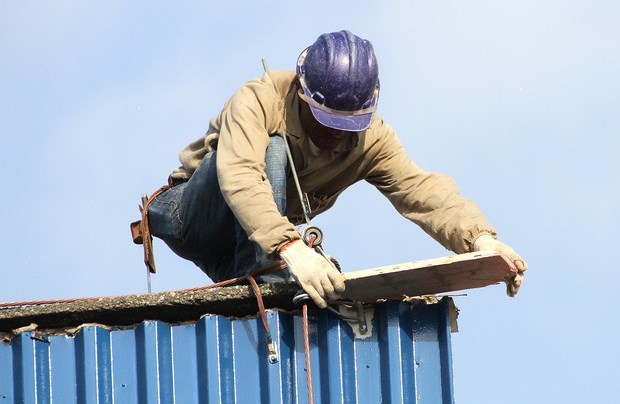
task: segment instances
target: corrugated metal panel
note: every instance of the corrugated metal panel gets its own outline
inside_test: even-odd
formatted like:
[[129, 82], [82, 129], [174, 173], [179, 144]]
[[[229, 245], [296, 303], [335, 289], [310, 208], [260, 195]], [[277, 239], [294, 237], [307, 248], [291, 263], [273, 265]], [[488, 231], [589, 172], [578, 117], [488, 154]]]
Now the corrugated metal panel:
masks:
[[[62, 335], [36, 335], [29, 332], [20, 333], [9, 345], [0, 345], [0, 402], [51, 403], [302, 403], [307, 402], [307, 393], [301, 316], [269, 310], [268, 320], [279, 355], [278, 363], [271, 364], [267, 359], [266, 335], [260, 318], [233, 319], [209, 314], [196, 323], [175, 325], [157, 321], [146, 321], [131, 329], [108, 329], [96, 326], [86, 326], [74, 336]], [[419, 306], [396, 301], [374, 306], [371, 335], [365, 339], [355, 338], [352, 327], [326, 310], [310, 313], [310, 332], [312, 376], [315, 403], [453, 403], [449, 313], [448, 303], [444, 300], [439, 304]]]

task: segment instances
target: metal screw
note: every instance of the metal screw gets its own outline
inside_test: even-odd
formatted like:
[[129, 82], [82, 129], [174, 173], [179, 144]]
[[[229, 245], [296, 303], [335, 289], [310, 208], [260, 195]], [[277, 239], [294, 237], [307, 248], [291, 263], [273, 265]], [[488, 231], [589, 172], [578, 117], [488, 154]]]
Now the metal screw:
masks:
[[278, 362], [278, 358], [276, 349], [275, 344], [271, 338], [272, 337], [268, 337], [268, 341], [267, 345], [268, 349], [268, 360], [270, 364], [274, 364]]

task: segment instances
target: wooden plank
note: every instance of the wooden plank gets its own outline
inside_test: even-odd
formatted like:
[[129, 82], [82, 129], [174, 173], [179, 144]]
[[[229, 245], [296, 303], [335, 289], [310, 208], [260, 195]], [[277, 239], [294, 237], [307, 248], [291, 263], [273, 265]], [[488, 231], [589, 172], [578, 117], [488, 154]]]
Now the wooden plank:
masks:
[[483, 251], [425, 260], [415, 261], [394, 265], [380, 267], [345, 273], [345, 281], [346, 289], [342, 296], [343, 298], [364, 302], [374, 302], [379, 299], [401, 298], [405, 296], [415, 296], [451, 292], [482, 287], [497, 284], [517, 272], [506, 259], [494, 250]]

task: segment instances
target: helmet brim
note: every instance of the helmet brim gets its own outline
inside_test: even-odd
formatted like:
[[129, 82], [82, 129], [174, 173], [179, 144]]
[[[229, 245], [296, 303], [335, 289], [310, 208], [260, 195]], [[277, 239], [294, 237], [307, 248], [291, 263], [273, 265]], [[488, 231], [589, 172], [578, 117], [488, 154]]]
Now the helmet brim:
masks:
[[369, 127], [372, 120], [373, 115], [372, 111], [366, 114], [349, 115], [351, 116], [340, 114], [333, 114], [318, 108], [312, 105], [309, 105], [313, 115], [318, 122], [324, 126], [339, 130], [357, 132], [365, 130]]

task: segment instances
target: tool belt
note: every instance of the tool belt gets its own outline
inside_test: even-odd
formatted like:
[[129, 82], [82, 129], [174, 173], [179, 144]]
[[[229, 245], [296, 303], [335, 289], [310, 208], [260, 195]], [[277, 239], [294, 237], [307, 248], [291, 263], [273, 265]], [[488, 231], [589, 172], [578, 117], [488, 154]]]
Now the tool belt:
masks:
[[141, 205], [138, 206], [141, 214], [141, 220], [135, 221], [130, 224], [130, 228], [133, 241], [136, 244], [142, 244], [144, 252], [144, 262], [150, 273], [156, 273], [156, 268], [153, 251], [152, 238], [150, 231], [148, 216], [148, 206], [157, 196], [171, 188], [171, 185], [164, 185], [147, 198], [145, 194], [142, 198]]

